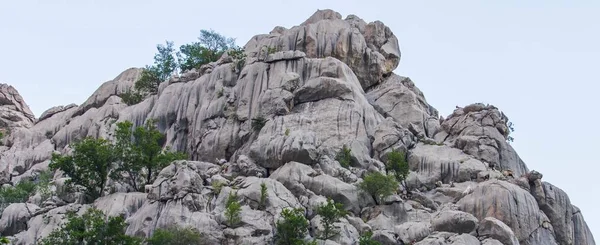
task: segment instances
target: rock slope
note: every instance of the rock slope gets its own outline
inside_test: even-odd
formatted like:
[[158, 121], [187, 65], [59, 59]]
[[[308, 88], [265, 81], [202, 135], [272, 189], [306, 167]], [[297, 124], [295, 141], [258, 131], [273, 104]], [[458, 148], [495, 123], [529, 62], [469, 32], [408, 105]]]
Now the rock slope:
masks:
[[[313, 228], [318, 225], [319, 217], [312, 208], [330, 197], [343, 204], [351, 214], [339, 222], [342, 232], [325, 244], [357, 244], [361, 232], [373, 231], [373, 237], [383, 244], [462, 244], [591, 245], [595, 243], [579, 209], [570, 203], [567, 193], [544, 181], [540, 173], [530, 171], [508, 142], [508, 118], [494, 106], [473, 104], [457, 109], [445, 119], [427, 102], [423, 94], [410, 79], [392, 73], [401, 60], [398, 40], [390, 29], [379, 21], [368, 23], [353, 14], [345, 18], [331, 10], [320, 10], [301, 24], [292, 28], [276, 27], [270, 33], [254, 36], [244, 47], [247, 58], [243, 67], [238, 67], [226, 54], [219, 60], [166, 81], [160, 87], [158, 93], [133, 106], [126, 105], [119, 96], [133, 86], [142, 69], [131, 68], [104, 84], [82, 105], [70, 105], [51, 108], [36, 121], [15, 88], [0, 84], [0, 130], [6, 133], [0, 151], [0, 184], [13, 185], [26, 178], [33, 178], [46, 169], [52, 152], [67, 153], [69, 143], [87, 136], [112, 139], [115, 122], [128, 120], [139, 126], [149, 119], [157, 120], [159, 129], [167, 135], [166, 146], [188, 153], [190, 161], [176, 161], [162, 171], [147, 193], [127, 192], [121, 183], [110, 183], [105, 196], [90, 204], [81, 204], [77, 193], [68, 193], [63, 189], [65, 178], [56, 172], [53, 182], [53, 196], [43, 201], [38, 193], [25, 203], [13, 203], [4, 209], [0, 221], [0, 233], [10, 238], [14, 244], [34, 244], [63, 222], [65, 213], [70, 210], [82, 212], [93, 205], [111, 215], [122, 215], [127, 218], [129, 235], [150, 236], [155, 229], [175, 224], [195, 227], [204, 233], [209, 244], [270, 244], [282, 209], [286, 207], [304, 208]], [[406, 183], [413, 191], [402, 190], [379, 205], [369, 196], [358, 190], [357, 185], [367, 172], [384, 171], [385, 155], [392, 150], [406, 151], [411, 171]], [[242, 225], [234, 229], [226, 227], [223, 212], [226, 198], [235, 187], [242, 202]], [[334, 159], [344, 145], [352, 151], [352, 165], [345, 169]], [[268, 186], [268, 201], [263, 211], [258, 209], [261, 182]], [[250, 121], [258, 115], [268, 119], [264, 127], [255, 133]], [[226, 182], [219, 193], [210, 185], [215, 181]]]

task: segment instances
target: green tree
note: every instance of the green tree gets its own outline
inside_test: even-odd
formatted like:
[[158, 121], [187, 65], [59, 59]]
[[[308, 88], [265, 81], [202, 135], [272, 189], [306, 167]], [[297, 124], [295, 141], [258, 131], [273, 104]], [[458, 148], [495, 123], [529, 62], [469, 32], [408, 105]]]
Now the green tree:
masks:
[[119, 164], [117, 168], [111, 174], [111, 178], [120, 180], [124, 178], [136, 191], [143, 191], [144, 185], [152, 184], [160, 171], [174, 160], [179, 160], [186, 159], [186, 155], [178, 152], [172, 152], [163, 150], [162, 143], [165, 136], [157, 129], [153, 120], [149, 120], [144, 126], [137, 127], [133, 131], [133, 125], [130, 121], [119, 122], [115, 131], [115, 154]]
[[50, 197], [52, 193], [50, 186], [50, 183], [53, 179], [54, 174], [53, 171], [42, 171], [37, 176], [35, 181], [36, 189], [40, 194], [43, 200], [44, 200]]
[[266, 206], [266, 204], [268, 197], [267, 187], [265, 183], [264, 182], [259, 186], [261, 187], [260, 192], [260, 198], [259, 205], [259, 209], [264, 210], [264, 209]]
[[381, 245], [381, 243], [372, 239], [372, 233], [370, 230], [369, 232], [365, 232], [364, 234], [360, 236], [359, 241], [359, 245]]
[[338, 154], [337, 154], [335, 159], [339, 162], [342, 167], [347, 168], [351, 166], [352, 160], [351, 149], [344, 145]]
[[13, 186], [9, 187], [4, 187], [0, 186], [0, 213], [9, 205], [12, 203], [22, 203], [26, 202], [31, 195], [35, 192], [36, 188], [35, 183], [29, 180], [23, 180]]
[[200, 245], [205, 244], [201, 233], [196, 230], [192, 228], [184, 228], [175, 226], [164, 229], [159, 229], [155, 230], [152, 236], [146, 241], [147, 245]]
[[345, 217], [348, 213], [343, 207], [342, 203], [337, 203], [330, 198], [328, 198], [327, 202], [322, 204], [317, 207], [317, 214], [321, 216], [321, 223], [323, 227], [323, 230], [321, 234], [320, 238], [324, 240], [328, 240], [338, 234], [339, 232], [335, 226], [334, 223], [339, 221], [339, 219]]
[[374, 198], [377, 203], [381, 203], [381, 199], [394, 193], [398, 187], [398, 182], [396, 181], [394, 176], [389, 175], [385, 175], [379, 172], [373, 172], [368, 174], [363, 178], [363, 182], [359, 183], [359, 188], [369, 194]]
[[303, 245], [307, 243], [303, 239], [307, 234], [309, 225], [308, 221], [304, 215], [304, 210], [300, 208], [294, 209], [290, 209], [286, 208], [281, 212], [282, 220], [277, 221], [276, 225], [276, 229], [275, 240], [277, 245]]
[[240, 212], [241, 214], [241, 205], [237, 199], [237, 194], [232, 191], [229, 194], [228, 201], [227, 199], [226, 206], [225, 215], [227, 219], [228, 224], [230, 227], [234, 227], [238, 225], [241, 221]]
[[71, 185], [73, 184], [85, 187], [86, 201], [90, 202], [102, 196], [111, 164], [115, 161], [115, 157], [112, 144], [108, 141], [104, 139], [86, 138], [72, 144], [74, 154], [65, 156], [53, 153], [50, 165], [51, 170], [61, 169], [70, 178], [66, 184]]
[[154, 64], [151, 66], [146, 66], [138, 80], [135, 84], [135, 89], [147, 93], [153, 94], [157, 92], [160, 84], [165, 81], [177, 70], [178, 66], [177, 62], [174, 56], [175, 52], [174, 47], [174, 42], [166, 41], [165, 45], [159, 44], [157, 47], [158, 53], [155, 54], [154, 59]]
[[42, 245], [55, 245], [59, 244], [70, 245], [132, 245], [141, 245], [141, 240], [137, 238], [125, 235], [125, 230], [127, 226], [123, 217], [106, 217], [102, 211], [94, 208], [89, 208], [82, 216], [78, 216], [73, 212], [67, 213], [67, 222], [53, 231], [39, 243]]
[[184, 71], [190, 70], [194, 68], [198, 68], [203, 65], [212, 62], [217, 61], [224, 52], [232, 48], [236, 48], [235, 43], [235, 39], [226, 37], [212, 30], [201, 30], [200, 35], [197, 42], [180, 46], [179, 52], [177, 54], [181, 70]]
[[10, 242], [8, 238], [4, 237], [0, 237], [0, 244], [10, 244]]
[[405, 156], [404, 152], [397, 151], [395, 150], [387, 154], [387, 158], [388, 158], [386, 166], [386, 170], [393, 172], [394, 175], [397, 181], [402, 183], [405, 180], [409, 173], [409, 166]]

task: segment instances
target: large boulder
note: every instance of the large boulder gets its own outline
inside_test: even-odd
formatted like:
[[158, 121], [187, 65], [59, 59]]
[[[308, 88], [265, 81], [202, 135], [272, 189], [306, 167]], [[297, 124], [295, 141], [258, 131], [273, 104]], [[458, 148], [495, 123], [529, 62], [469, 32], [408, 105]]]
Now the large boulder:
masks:
[[27, 223], [32, 216], [38, 211], [39, 207], [35, 204], [23, 203], [13, 203], [6, 207], [2, 213], [0, 221], [0, 234], [3, 236], [11, 236], [20, 232], [27, 229]]
[[35, 123], [35, 117], [34, 115], [27, 105], [24, 100], [15, 88], [7, 84], [0, 83], [0, 129], [6, 136], [10, 130], [10, 129], [18, 127], [29, 128]]
[[483, 237], [487, 237], [498, 240], [503, 244], [508, 245], [518, 245], [520, 244], [512, 229], [501, 221], [495, 218], [491, 217], [487, 217], [481, 221], [479, 226], [478, 231], [479, 236]]
[[573, 240], [574, 244], [580, 244], [595, 245], [595, 241], [592, 234], [583, 217], [579, 208], [575, 206], [572, 206], [573, 210], [573, 215], [572, 219], [574, 232]]
[[432, 227], [434, 231], [441, 231], [457, 233], [461, 234], [464, 233], [469, 233], [473, 231], [477, 226], [479, 221], [471, 214], [459, 211], [451, 210], [442, 210], [432, 218]]

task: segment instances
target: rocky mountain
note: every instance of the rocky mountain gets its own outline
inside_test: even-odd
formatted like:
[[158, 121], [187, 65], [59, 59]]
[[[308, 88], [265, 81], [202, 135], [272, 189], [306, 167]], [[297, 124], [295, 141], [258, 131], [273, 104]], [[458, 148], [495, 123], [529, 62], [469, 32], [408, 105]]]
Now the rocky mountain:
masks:
[[[497, 107], [477, 103], [458, 108], [446, 118], [440, 117], [411, 79], [393, 73], [401, 57], [397, 38], [389, 28], [378, 21], [368, 23], [353, 14], [345, 18], [331, 10], [319, 10], [304, 22], [291, 28], [276, 27], [268, 34], [255, 35], [244, 47], [247, 62], [240, 68], [226, 53], [217, 61], [185, 73], [162, 83], [157, 93], [132, 106], [125, 104], [120, 96], [131, 88], [142, 72], [137, 68], [127, 69], [114, 79], [103, 84], [83, 104], [52, 107], [36, 120], [16, 89], [7, 85], [0, 85], [0, 127], [4, 135], [0, 149], [0, 184], [11, 186], [25, 179], [33, 179], [48, 167], [52, 152], [68, 153], [70, 143], [87, 136], [114, 139], [115, 122], [128, 120], [139, 126], [151, 118], [157, 121], [159, 130], [167, 135], [165, 146], [188, 153], [189, 161], [175, 161], [162, 170], [153, 185], [146, 187], [146, 193], [130, 192], [123, 183], [109, 182], [104, 196], [89, 204], [82, 204], [79, 192], [70, 192], [64, 188], [66, 177], [57, 171], [53, 176], [51, 197], [44, 200], [38, 192], [25, 203], [13, 203], [5, 207], [0, 218], [0, 233], [16, 244], [34, 244], [64, 222], [66, 212], [72, 210], [81, 212], [93, 206], [112, 216], [121, 215], [126, 218], [128, 235], [150, 236], [155, 229], [175, 224], [194, 227], [203, 232], [209, 244], [271, 244], [282, 209], [286, 207], [304, 208], [311, 225], [311, 237], [319, 224], [313, 207], [329, 198], [343, 204], [350, 214], [339, 221], [340, 234], [322, 244], [358, 244], [359, 234], [372, 230], [374, 239], [384, 244], [454, 244], [595, 245], [594, 240], [579, 209], [572, 204], [564, 191], [542, 180], [542, 174], [529, 169], [508, 142], [509, 132], [508, 119]], [[357, 187], [367, 172], [385, 172], [386, 154], [394, 150], [406, 153], [410, 169], [405, 186], [379, 204]], [[226, 227], [224, 213], [226, 199], [235, 187], [242, 204], [242, 224], [234, 229]], [[334, 157], [345, 145], [351, 150], [352, 164], [346, 169]], [[262, 183], [266, 183], [268, 200], [264, 210], [257, 209]], [[253, 129], [251, 120], [260, 116], [268, 119], [259, 132]], [[219, 192], [212, 185], [216, 180], [226, 183]]]

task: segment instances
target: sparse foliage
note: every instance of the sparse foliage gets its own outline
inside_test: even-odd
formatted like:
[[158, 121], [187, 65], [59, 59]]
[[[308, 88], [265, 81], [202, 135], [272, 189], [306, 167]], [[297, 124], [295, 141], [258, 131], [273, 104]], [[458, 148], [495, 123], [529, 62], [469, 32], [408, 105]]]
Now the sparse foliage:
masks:
[[36, 178], [35, 182], [36, 184], [36, 190], [40, 193], [42, 200], [44, 200], [50, 197], [52, 193], [50, 186], [50, 183], [53, 179], [53, 172], [51, 171], [41, 171]]
[[45, 245], [67, 244], [78, 245], [83, 244], [92, 245], [141, 245], [141, 239], [125, 235], [126, 224], [124, 218], [120, 216], [107, 218], [103, 212], [94, 208], [90, 208], [82, 216], [78, 216], [73, 212], [67, 213], [67, 222], [52, 232], [38, 244]]
[[317, 207], [317, 214], [321, 216], [321, 223], [323, 227], [320, 238], [324, 240], [327, 240], [335, 236], [339, 233], [337, 227], [335, 227], [334, 223], [339, 221], [339, 219], [345, 217], [348, 213], [343, 207], [342, 203], [337, 203], [330, 198], [324, 203]]
[[69, 156], [62, 156], [58, 154], [53, 154], [50, 165], [51, 170], [59, 169], [71, 178], [67, 182], [68, 186], [73, 184], [85, 187], [86, 201], [90, 202], [102, 196], [104, 187], [106, 183], [111, 164], [116, 160], [113, 148], [109, 141], [102, 139], [86, 138], [72, 144], [73, 150], [73, 154]]
[[335, 159], [339, 162], [342, 167], [347, 168], [351, 166], [352, 160], [351, 149], [344, 145], [338, 154], [337, 154]]
[[153, 183], [157, 176], [159, 171], [175, 160], [185, 159], [187, 157], [182, 153], [166, 151], [162, 149], [162, 143], [164, 140], [164, 135], [157, 129], [153, 120], [150, 120], [143, 126], [136, 127], [133, 131], [133, 123], [126, 121], [117, 123], [117, 128], [115, 132], [116, 137], [115, 150], [116, 160], [118, 160], [118, 167], [111, 173], [111, 177], [115, 179], [121, 179], [125, 178], [132, 187], [138, 191], [143, 191], [143, 186]]
[[285, 136], [289, 136], [290, 132], [290, 130], [288, 127], [285, 131]]
[[8, 238], [4, 237], [0, 237], [0, 244], [10, 244], [10, 242]]
[[176, 60], [174, 56], [175, 52], [174, 47], [174, 42], [166, 41], [165, 45], [159, 44], [157, 47], [158, 53], [154, 57], [154, 64], [151, 66], [147, 66], [142, 73], [141, 76], [135, 84], [135, 89], [141, 92], [153, 94], [157, 92], [159, 86], [162, 82], [167, 80], [173, 73], [177, 71], [178, 65]]
[[27, 180], [22, 180], [14, 186], [8, 187], [4, 187], [0, 186], [0, 213], [9, 205], [12, 203], [23, 203], [27, 201], [30, 196], [35, 192], [36, 186], [34, 182]]
[[200, 245], [205, 244], [201, 233], [191, 227], [187, 228], [177, 227], [170, 227], [166, 229], [159, 229], [155, 230], [152, 236], [146, 241], [147, 245]]
[[380, 203], [383, 198], [390, 195], [394, 193], [398, 187], [398, 183], [393, 175], [385, 175], [381, 173], [377, 172], [373, 172], [368, 174], [363, 178], [363, 182], [359, 183], [359, 188], [369, 194], [375, 199], [377, 203]]
[[372, 233], [373, 232], [369, 231], [360, 236], [359, 241], [359, 245], [380, 245], [382, 244], [377, 241], [376, 241], [371, 238], [372, 237]]
[[392, 172], [398, 182], [402, 182], [405, 180], [409, 173], [409, 166], [404, 152], [393, 150], [393, 151], [387, 154], [387, 159], [386, 170]]
[[211, 184], [212, 188], [216, 195], [219, 195], [224, 184], [222, 182], [218, 181], [213, 181]]
[[268, 120], [261, 116], [258, 116], [252, 119], [252, 127], [255, 131], [259, 131], [263, 128], [267, 121]]
[[303, 209], [299, 208], [294, 209], [286, 208], [281, 212], [282, 220], [277, 221], [276, 228], [275, 239], [276, 245], [303, 245], [307, 242], [303, 240], [308, 231], [309, 224], [307, 219], [305, 218]]
[[241, 205], [237, 199], [237, 194], [232, 191], [230, 191], [228, 199], [226, 205], [225, 215], [227, 219], [228, 224], [230, 227], [234, 227], [238, 225], [241, 221], [240, 212], [241, 214]]
[[265, 183], [264, 182], [259, 186], [261, 187], [260, 192], [260, 198], [259, 205], [259, 209], [264, 210], [264, 209], [266, 206], [266, 204], [268, 197], [267, 187]]

